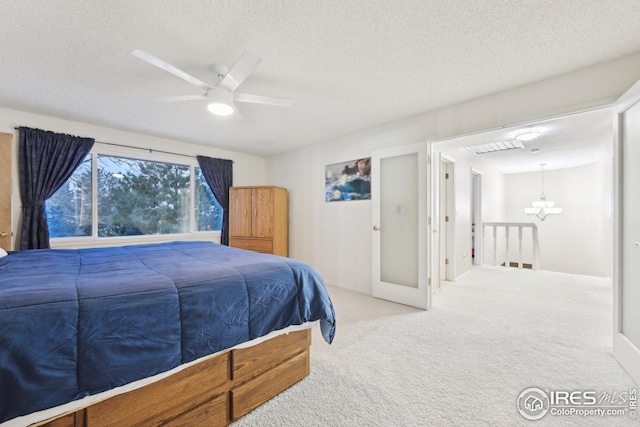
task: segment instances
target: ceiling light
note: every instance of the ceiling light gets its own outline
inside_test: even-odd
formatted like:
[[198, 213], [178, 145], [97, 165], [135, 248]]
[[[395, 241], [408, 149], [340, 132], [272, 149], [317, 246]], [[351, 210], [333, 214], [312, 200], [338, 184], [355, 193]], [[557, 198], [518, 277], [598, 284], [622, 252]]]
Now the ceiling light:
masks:
[[518, 135], [515, 137], [517, 140], [524, 141], [530, 141], [536, 138], [540, 135], [540, 132], [536, 131], [530, 131]]
[[220, 116], [226, 116], [230, 115], [234, 112], [233, 101], [233, 95], [229, 92], [225, 90], [221, 89], [210, 90], [207, 96], [211, 102], [209, 103], [207, 108], [212, 114]]
[[209, 104], [208, 105], [208, 109], [212, 114], [220, 116], [227, 116], [232, 114], [234, 109], [230, 106], [226, 104], [220, 103], [211, 103]]

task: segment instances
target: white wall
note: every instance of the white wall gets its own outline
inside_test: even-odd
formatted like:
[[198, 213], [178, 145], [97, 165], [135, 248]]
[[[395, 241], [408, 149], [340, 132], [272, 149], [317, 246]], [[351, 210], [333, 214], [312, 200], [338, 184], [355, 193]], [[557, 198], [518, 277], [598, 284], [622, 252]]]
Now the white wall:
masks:
[[[599, 161], [585, 166], [556, 170], [544, 170], [544, 184], [546, 198], [555, 202], [556, 206], [563, 209], [562, 214], [537, 222], [540, 245], [541, 268], [545, 270], [605, 277], [611, 277], [612, 261], [612, 228], [611, 219], [612, 175], [612, 161], [610, 149], [605, 151]], [[507, 217], [509, 222], [534, 222], [532, 217], [524, 214], [524, 208], [531, 206], [532, 201], [538, 200], [541, 190], [541, 172], [507, 175]], [[518, 244], [512, 240], [512, 249]]]
[[371, 294], [371, 205], [368, 201], [324, 203], [324, 165], [370, 156], [374, 150], [429, 140], [436, 140], [544, 118], [559, 114], [611, 103], [640, 78], [640, 53], [536, 83], [377, 127], [268, 158], [267, 179], [270, 183], [288, 188], [290, 192], [290, 256], [308, 262], [317, 268], [328, 283]]
[[94, 138], [98, 141], [103, 142], [164, 151], [195, 156], [202, 155], [233, 160], [234, 185], [264, 185], [266, 173], [266, 160], [260, 157], [172, 140], [71, 121], [7, 109], [0, 109], [0, 133], [14, 133], [13, 144], [13, 189], [12, 193], [13, 207], [12, 226], [14, 234], [13, 244], [15, 249], [15, 243], [19, 233], [21, 209], [21, 203], [18, 178], [18, 131], [14, 128], [21, 126], [36, 128], [56, 132]]

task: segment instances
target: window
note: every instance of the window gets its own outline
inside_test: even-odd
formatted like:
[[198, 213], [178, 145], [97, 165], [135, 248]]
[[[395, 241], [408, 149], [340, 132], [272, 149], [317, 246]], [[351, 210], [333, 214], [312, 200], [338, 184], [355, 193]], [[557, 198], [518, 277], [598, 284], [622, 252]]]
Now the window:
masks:
[[[51, 237], [67, 237], [90, 236], [102, 238], [143, 235], [160, 235], [221, 230], [222, 224], [222, 209], [203, 177], [199, 166], [121, 157], [94, 153], [95, 158], [89, 155], [64, 186], [46, 202], [46, 211]], [[97, 223], [92, 225], [93, 209], [97, 210]], [[92, 166], [95, 170], [96, 183], [92, 183]]]
[[70, 178], [45, 204], [45, 211], [51, 237], [88, 236], [92, 235], [92, 176], [91, 171], [92, 157], [90, 153]]

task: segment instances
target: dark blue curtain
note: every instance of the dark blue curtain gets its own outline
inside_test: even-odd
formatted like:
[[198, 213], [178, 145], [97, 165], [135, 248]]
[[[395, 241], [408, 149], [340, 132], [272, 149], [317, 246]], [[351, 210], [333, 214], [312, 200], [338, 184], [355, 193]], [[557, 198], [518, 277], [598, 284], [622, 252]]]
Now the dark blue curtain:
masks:
[[19, 127], [19, 165], [20, 187], [22, 203], [22, 225], [20, 249], [46, 249], [50, 247], [49, 240], [49, 232], [45, 209], [45, 201], [53, 195], [71, 176], [93, 147], [95, 140], [91, 138], [84, 138], [24, 127]]
[[229, 189], [233, 184], [233, 161], [229, 160], [212, 158], [203, 156], [196, 156], [203, 175], [207, 183], [211, 189], [218, 202], [223, 207], [223, 221], [221, 237], [221, 243], [225, 245], [229, 245]]

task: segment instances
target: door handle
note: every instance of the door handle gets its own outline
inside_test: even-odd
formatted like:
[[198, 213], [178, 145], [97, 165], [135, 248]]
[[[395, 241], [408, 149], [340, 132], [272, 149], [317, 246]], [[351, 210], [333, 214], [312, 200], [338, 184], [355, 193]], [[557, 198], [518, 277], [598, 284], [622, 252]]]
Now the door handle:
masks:
[[379, 231], [380, 229], [380, 227], [376, 225], [374, 225], [373, 228], [374, 231]]
[[640, 242], [635, 242], [635, 246], [640, 246]]
[[0, 232], [0, 238], [4, 238], [9, 236], [10, 235], [6, 232]]

